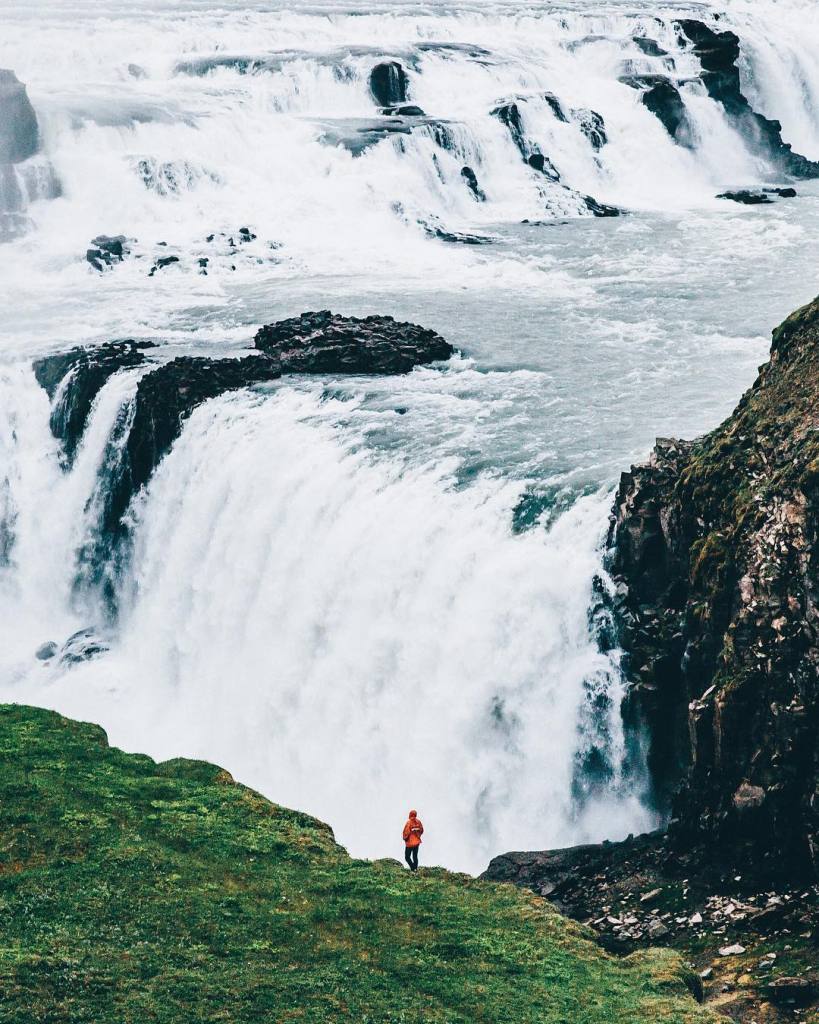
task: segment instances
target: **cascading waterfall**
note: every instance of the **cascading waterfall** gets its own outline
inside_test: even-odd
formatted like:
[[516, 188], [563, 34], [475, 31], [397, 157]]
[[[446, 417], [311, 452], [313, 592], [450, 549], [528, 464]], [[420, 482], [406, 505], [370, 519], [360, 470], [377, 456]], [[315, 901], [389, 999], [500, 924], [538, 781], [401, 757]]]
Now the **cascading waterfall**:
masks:
[[[0, 64], [14, 69], [37, 114], [36, 146], [0, 158], [0, 211], [9, 241], [0, 247], [0, 347], [0, 699], [35, 702], [104, 724], [113, 742], [163, 758], [185, 754], [217, 761], [270, 797], [327, 819], [355, 855], [395, 854], [397, 827], [409, 803], [424, 809], [429, 860], [477, 871], [500, 849], [554, 846], [639, 831], [656, 820], [641, 802], [645, 782], [622, 729], [617, 653], [598, 643], [595, 594], [607, 584], [599, 550], [616, 472], [646, 451], [655, 429], [690, 436], [715, 424], [751, 379], [771, 324], [817, 290], [788, 270], [819, 265], [817, 186], [799, 182], [799, 199], [750, 212], [716, 197], [723, 189], [790, 184], [759, 118], [780, 119], [783, 140], [808, 161], [819, 158], [819, 15], [808, 3], [542, 4], [247, 3], [234, 12], [201, 0], [107, 0], [101, 5], [41, 3], [33, 13], [4, 1]], [[299, 379], [220, 396], [199, 407], [126, 515], [128, 529], [111, 538], [108, 499], [123, 458], [144, 366], [114, 374], [97, 394], [77, 449], [68, 459], [48, 428], [52, 409], [73, 400], [66, 379], [51, 403], [31, 371], [30, 357], [88, 342], [134, 337], [158, 342], [151, 359], [203, 351], [228, 355], [247, 345], [258, 324], [320, 304], [353, 313], [388, 312], [436, 327], [469, 357], [398, 379]], [[684, 18], [739, 35], [741, 91], [751, 113], [718, 101], [698, 46], [678, 27]], [[382, 104], [369, 77], [380, 63], [394, 96]]]
[[[122, 583], [120, 634], [110, 654], [67, 670], [59, 658], [31, 667], [31, 648], [64, 624], [60, 616], [39, 622], [5, 697], [19, 695], [107, 725], [113, 741], [163, 757], [182, 753], [219, 759], [244, 780], [282, 801], [333, 821], [340, 839], [358, 854], [388, 854], [395, 844], [383, 826], [405, 802], [421, 803], [443, 831], [430, 845], [431, 857], [476, 871], [500, 844], [527, 845], [596, 835], [616, 800], [630, 826], [652, 820], [620, 776], [624, 753], [616, 665], [596, 648], [589, 629], [590, 580], [599, 567], [596, 547], [606, 498], [583, 499], [548, 532], [512, 533], [511, 522], [520, 487], [488, 479], [468, 488], [456, 487], [454, 460], [420, 468], [361, 449], [361, 437], [332, 427], [345, 404], [288, 388], [274, 394], [232, 393], [201, 406], [137, 503], [133, 563]], [[71, 530], [61, 539], [63, 563], [84, 578], [76, 559], [93, 527], [93, 506], [106, 478], [104, 427], [116, 441], [134, 372], [114, 376], [100, 394], [65, 489], [90, 491], [83, 517], [69, 499], [61, 512]], [[597, 752], [611, 761], [605, 798], [576, 804], [575, 777], [591, 737], [582, 730], [587, 700], [596, 699]]]

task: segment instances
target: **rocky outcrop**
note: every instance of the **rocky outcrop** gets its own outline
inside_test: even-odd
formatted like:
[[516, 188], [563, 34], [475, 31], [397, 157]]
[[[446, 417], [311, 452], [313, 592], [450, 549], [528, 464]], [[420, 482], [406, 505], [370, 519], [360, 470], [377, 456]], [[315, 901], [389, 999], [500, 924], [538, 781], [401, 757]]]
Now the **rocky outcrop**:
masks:
[[767, 205], [776, 201], [771, 197], [784, 198], [795, 198], [797, 194], [796, 190], [788, 187], [782, 188], [743, 189], [728, 191], [720, 194], [715, 198], [729, 200], [744, 205]]
[[257, 349], [280, 360], [282, 371], [288, 373], [323, 373], [398, 374], [407, 372], [416, 366], [450, 358], [455, 350], [436, 332], [413, 324], [397, 321], [388, 316], [343, 317], [324, 310], [299, 316], [263, 327], [256, 334], [254, 344]]
[[702, 66], [701, 79], [710, 97], [720, 103], [738, 131], [745, 137], [753, 151], [762, 153], [776, 168], [795, 178], [811, 178], [819, 176], [819, 163], [793, 152], [792, 147], [783, 140], [781, 123], [756, 112], [742, 92], [739, 72], [740, 40], [732, 31], [720, 32], [695, 19], [681, 19], [676, 23], [683, 38], [690, 43]]
[[27, 159], [35, 154], [39, 147], [39, 130], [35, 111], [28, 97], [26, 89], [12, 70], [0, 69], [0, 164], [18, 163]]
[[128, 239], [123, 235], [112, 236], [100, 235], [92, 239], [91, 246], [86, 252], [86, 260], [93, 268], [100, 272], [110, 269], [116, 264], [122, 262], [129, 252]]
[[[181, 357], [159, 363], [160, 352], [152, 342], [122, 341], [45, 357], [34, 363], [35, 376], [52, 400], [51, 431], [61, 442], [66, 465], [73, 463], [98, 392], [115, 373], [135, 369], [144, 371], [136, 382], [128, 416], [122, 426], [124, 432], [114, 457], [106, 461], [107, 481], [100, 502], [97, 536], [82, 554], [87, 579], [105, 583], [102, 567], [110, 557], [111, 550], [127, 531], [123, 518], [133, 498], [150, 479], [156, 467], [182, 431], [186, 419], [202, 403], [223, 393], [276, 379], [284, 373], [317, 373], [395, 374], [408, 372], [415, 366], [449, 358], [455, 350], [435, 332], [388, 317], [345, 318], [323, 310], [262, 327], [256, 337], [256, 352], [239, 358]], [[113, 602], [113, 587], [108, 596]]]
[[406, 72], [401, 64], [397, 61], [390, 61], [380, 63], [374, 66], [370, 73], [369, 82], [370, 90], [375, 101], [382, 108], [390, 107], [406, 103], [408, 98], [408, 81]]
[[790, 316], [774, 333], [771, 357], [731, 417], [711, 434], [692, 442], [659, 440], [649, 462], [622, 475], [611, 532], [611, 568], [616, 584], [615, 602], [631, 686], [626, 708], [632, 724], [645, 723], [650, 739], [649, 763], [659, 799], [672, 801], [671, 841], [678, 849], [694, 849], [762, 876], [813, 876], [819, 868], [819, 808], [815, 807], [819, 771], [819, 552], [819, 299]]
[[61, 443], [67, 465], [72, 463], [95, 399], [99, 391], [114, 373], [141, 365], [146, 361], [146, 351], [154, 347], [153, 343], [125, 340], [87, 349], [76, 348], [64, 353], [45, 357], [34, 362], [33, 366], [36, 378], [52, 400], [50, 423], [52, 433]]
[[660, 76], [653, 76], [642, 81], [647, 87], [641, 97], [642, 104], [661, 121], [667, 132], [678, 144], [689, 147], [693, 145], [693, 135], [686, 107], [678, 89], [671, 81]]

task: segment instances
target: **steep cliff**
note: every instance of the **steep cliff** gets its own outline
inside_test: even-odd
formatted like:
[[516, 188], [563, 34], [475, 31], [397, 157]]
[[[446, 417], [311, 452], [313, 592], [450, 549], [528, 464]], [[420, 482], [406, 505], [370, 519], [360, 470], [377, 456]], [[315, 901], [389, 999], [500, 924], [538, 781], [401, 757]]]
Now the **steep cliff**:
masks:
[[819, 815], [815, 806], [819, 764], [819, 627], [817, 557], [819, 485], [819, 299], [793, 314], [774, 331], [771, 358], [729, 419], [709, 435], [692, 442], [659, 440], [649, 462], [622, 475], [610, 538], [620, 631], [632, 686], [626, 709], [634, 722], [646, 725], [650, 739], [649, 763], [659, 800], [672, 804], [671, 843], [689, 849], [696, 847], [760, 875], [814, 875], [819, 867]]

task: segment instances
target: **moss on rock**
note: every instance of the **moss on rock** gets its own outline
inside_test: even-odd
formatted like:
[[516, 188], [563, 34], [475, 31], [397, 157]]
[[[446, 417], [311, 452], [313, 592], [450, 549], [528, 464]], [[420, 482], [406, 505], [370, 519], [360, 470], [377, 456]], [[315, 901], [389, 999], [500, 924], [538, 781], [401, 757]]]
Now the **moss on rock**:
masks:
[[[815, 874], [819, 865], [819, 814], [813, 809], [819, 774], [819, 590], [817, 531], [819, 516], [819, 303], [818, 299], [794, 313], [774, 331], [771, 357], [732, 415], [712, 433], [694, 442], [659, 442], [649, 464], [624, 474], [615, 507], [613, 572], [627, 587], [624, 639], [632, 668], [649, 665], [649, 678], [639, 677], [651, 701], [636, 690], [633, 704], [648, 723], [652, 742], [651, 762], [661, 794], [675, 791], [673, 835], [689, 846], [704, 838], [712, 849], [762, 874]], [[765, 798], [751, 809], [735, 796], [743, 784], [761, 787]]]

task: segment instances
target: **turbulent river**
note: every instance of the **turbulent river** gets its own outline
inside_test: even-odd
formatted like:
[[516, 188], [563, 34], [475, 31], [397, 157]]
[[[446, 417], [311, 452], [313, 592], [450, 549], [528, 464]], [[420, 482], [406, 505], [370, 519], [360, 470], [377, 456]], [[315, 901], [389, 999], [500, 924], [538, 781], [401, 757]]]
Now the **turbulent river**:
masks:
[[[321, 816], [356, 856], [396, 855], [406, 808], [417, 805], [426, 825], [425, 860], [477, 872], [502, 849], [550, 847], [634, 832], [656, 823], [635, 752], [626, 758], [618, 654], [600, 643], [602, 548], [617, 473], [647, 453], [656, 435], [696, 436], [727, 415], [765, 357], [772, 326], [819, 290], [819, 182], [795, 181], [797, 197], [749, 207], [715, 197], [726, 190], [791, 184], [704, 85], [702, 59], [678, 25], [684, 17], [739, 35], [741, 90], [755, 112], [782, 122], [782, 139], [807, 159], [819, 160], [819, 9], [796, 0], [713, 3], [288, 3], [196, 0], [0, 3], [0, 63], [25, 83], [40, 126], [37, 153], [0, 171], [0, 630], [0, 699], [39, 704], [104, 724], [113, 743], [160, 758], [185, 755], [216, 761], [272, 799]], [[31, 359], [66, 347], [128, 337], [154, 340], [174, 353], [232, 354], [247, 347], [260, 324], [323, 307], [345, 314], [385, 313], [435, 328], [462, 352], [448, 363], [399, 377], [289, 378], [202, 404], [128, 513], [132, 549], [109, 567], [118, 615], [87, 572], [88, 545], [101, 545], [99, 508], [142, 368], [117, 374], [101, 389], [70, 470], [49, 428], [50, 401], [33, 376]], [[400, 63], [410, 115], [380, 114], [369, 84], [374, 65]], [[675, 137], [641, 98], [660, 79], [673, 82], [686, 130]], [[95, 631], [95, 658], [37, 660], [36, 650], [85, 628]], [[85, 260], [92, 237], [127, 235], [128, 258], [101, 273]], [[621, 216], [591, 216], [602, 203]], [[179, 261], [149, 273], [167, 255]]]

